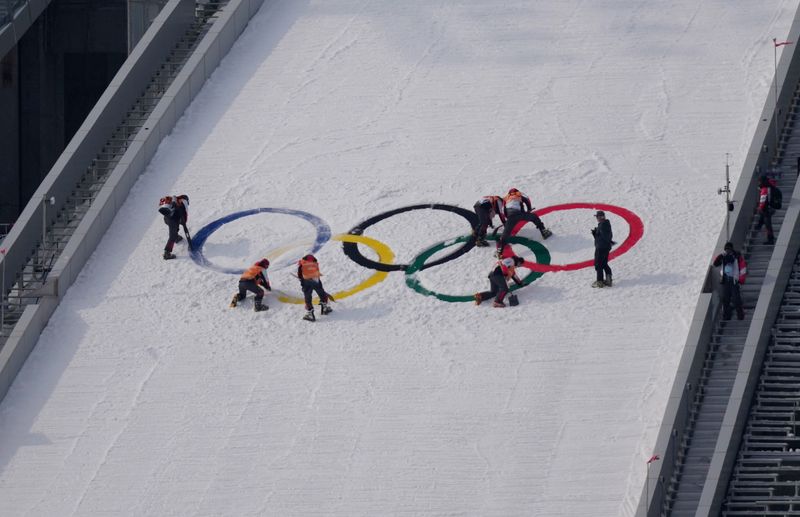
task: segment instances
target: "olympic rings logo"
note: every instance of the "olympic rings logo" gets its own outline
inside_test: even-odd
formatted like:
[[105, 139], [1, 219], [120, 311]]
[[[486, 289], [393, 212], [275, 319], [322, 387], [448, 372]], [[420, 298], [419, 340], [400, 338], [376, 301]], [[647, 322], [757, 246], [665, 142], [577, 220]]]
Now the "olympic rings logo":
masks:
[[[363, 221], [344, 234], [332, 235], [329, 225], [319, 217], [304, 211], [281, 208], [259, 208], [236, 212], [207, 224], [194, 235], [191, 257], [195, 263], [203, 267], [226, 274], [242, 274], [244, 270], [221, 267], [213, 263], [204, 256], [203, 247], [210, 236], [225, 224], [242, 218], [261, 213], [285, 214], [298, 217], [310, 223], [315, 228], [315, 239], [286, 246], [268, 252], [265, 256], [273, 263], [273, 267], [282, 268], [294, 265], [293, 260], [277, 261], [279, 257], [300, 246], [308, 247], [307, 253], [316, 253], [330, 240], [341, 242], [344, 254], [353, 261], [367, 269], [374, 270], [373, 274], [353, 287], [332, 294], [335, 299], [343, 299], [373, 286], [386, 279], [389, 272], [404, 271], [406, 285], [418, 293], [448, 302], [468, 302], [474, 299], [472, 294], [454, 295], [439, 293], [424, 287], [418, 277], [420, 271], [451, 261], [470, 251], [475, 246], [476, 240], [471, 231], [479, 224], [475, 212], [457, 206], [436, 203], [411, 205], [384, 212]], [[436, 210], [450, 212], [461, 216], [469, 223], [470, 233], [437, 243], [421, 252], [409, 264], [398, 264], [394, 262], [394, 254], [387, 244], [362, 234], [370, 227], [397, 214], [416, 210]], [[593, 260], [564, 264], [552, 264], [550, 253], [544, 245], [536, 241], [516, 235], [527, 221], [521, 221], [512, 231], [511, 243], [521, 245], [529, 249], [535, 257], [535, 262], [527, 260], [522, 265], [531, 271], [522, 279], [522, 285], [510, 288], [515, 290], [530, 284], [547, 272], [572, 271], [593, 266]], [[599, 203], [568, 203], [539, 209], [534, 211], [539, 217], [555, 212], [578, 209], [602, 210], [617, 215], [629, 225], [629, 232], [626, 240], [609, 254], [610, 261], [629, 251], [643, 236], [644, 226], [640, 218], [628, 209], [612, 205]], [[303, 298], [276, 290], [279, 300], [285, 303], [302, 304]], [[368, 259], [359, 251], [358, 244], [369, 247], [376, 253], [377, 260]], [[429, 261], [435, 254], [454, 246], [452, 251], [437, 259]], [[495, 240], [496, 236], [488, 235], [486, 239]]]

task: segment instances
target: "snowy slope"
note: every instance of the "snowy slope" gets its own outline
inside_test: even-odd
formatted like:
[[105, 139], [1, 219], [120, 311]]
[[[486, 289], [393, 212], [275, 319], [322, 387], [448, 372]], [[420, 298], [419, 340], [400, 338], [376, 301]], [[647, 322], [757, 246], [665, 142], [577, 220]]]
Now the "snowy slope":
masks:
[[[774, 37], [785, 37], [799, 2], [792, 0], [677, 0], [670, 2], [490, 1], [277, 0], [264, 6], [153, 160], [82, 274], [59, 308], [0, 408], [0, 498], [3, 515], [588, 515], [633, 515], [688, 326], [722, 220], [721, 186], [726, 152], [737, 175], [771, 82]], [[303, 308], [268, 297], [269, 312], [254, 314], [250, 299], [233, 311], [226, 307], [238, 277], [196, 264], [179, 244], [179, 261], [160, 260], [167, 230], [154, 210], [164, 193], [190, 194], [190, 227], [195, 233], [211, 222], [251, 208], [282, 208], [313, 214], [338, 235], [387, 210], [426, 202], [470, 207], [480, 195], [503, 193], [514, 186], [530, 194], [537, 208], [574, 203], [602, 203], [626, 208], [644, 221], [644, 236], [612, 264], [616, 287], [591, 290], [592, 269], [547, 273], [520, 291], [521, 306], [502, 310], [422, 296], [407, 287], [403, 272], [391, 272], [378, 284], [335, 303], [335, 313], [312, 324], [300, 320]], [[271, 281], [276, 288], [296, 296], [299, 291], [290, 266], [316, 236], [308, 220], [286, 213], [265, 212], [229, 221], [208, 237], [202, 251], [216, 268], [242, 268], [263, 255], [272, 256]], [[378, 222], [363, 233], [391, 248], [397, 263], [409, 263], [424, 249], [468, 233], [467, 221], [452, 212], [415, 209]], [[592, 210], [574, 207], [542, 217], [556, 235], [544, 243], [555, 265], [591, 259]], [[483, 247], [415, 276], [427, 289], [464, 296], [485, 288], [492, 251]], [[317, 252], [328, 291], [346, 291], [374, 273], [348, 259], [334, 240]], [[610, 215], [618, 243], [630, 233], [624, 219]], [[520, 234], [540, 240], [528, 226]]]

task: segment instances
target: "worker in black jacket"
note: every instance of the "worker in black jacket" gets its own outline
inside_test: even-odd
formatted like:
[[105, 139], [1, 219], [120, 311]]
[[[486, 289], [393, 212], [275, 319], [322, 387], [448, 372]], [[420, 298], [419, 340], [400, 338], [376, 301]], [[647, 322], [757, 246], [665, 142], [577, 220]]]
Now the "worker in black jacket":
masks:
[[592, 283], [592, 287], [600, 288], [613, 286], [612, 271], [608, 265], [609, 253], [614, 243], [612, 230], [610, 222], [606, 218], [604, 211], [601, 210], [596, 212], [595, 216], [598, 223], [597, 227], [592, 229], [591, 232], [594, 238], [595, 251], [594, 258], [594, 267], [596, 271], [596, 281]]
[[181, 225], [185, 226], [188, 218], [188, 211], [189, 199], [187, 195], [179, 195], [177, 196], [166, 196], [161, 198], [158, 211], [164, 216], [164, 223], [168, 226], [169, 232], [168, 240], [164, 248], [163, 259], [168, 260], [175, 259], [176, 255], [172, 253], [174, 244], [182, 241], [184, 239], [178, 233]]

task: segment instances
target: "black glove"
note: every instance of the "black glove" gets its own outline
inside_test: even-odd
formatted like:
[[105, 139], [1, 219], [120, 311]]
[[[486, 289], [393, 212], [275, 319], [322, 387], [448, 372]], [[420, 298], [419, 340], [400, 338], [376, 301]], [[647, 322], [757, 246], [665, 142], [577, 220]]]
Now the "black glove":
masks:
[[596, 228], [592, 228], [594, 229], [591, 229], [591, 234], [594, 236], [596, 236], [597, 229]]
[[271, 285], [268, 283], [267, 282], [264, 286], [264, 287], [267, 291], [271, 291], [272, 289], [271, 290]]

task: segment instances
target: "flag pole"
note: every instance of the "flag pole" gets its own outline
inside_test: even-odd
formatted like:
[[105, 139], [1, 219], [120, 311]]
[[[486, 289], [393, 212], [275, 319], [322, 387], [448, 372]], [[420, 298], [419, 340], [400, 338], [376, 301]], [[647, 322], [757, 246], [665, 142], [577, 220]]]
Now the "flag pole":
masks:
[[775, 126], [774, 130], [775, 136], [774, 164], [776, 167], [778, 160], [779, 135], [778, 124], [778, 86], [777, 63], [777, 48], [781, 46], [793, 44], [793, 41], [786, 41], [778, 42], [777, 38], [773, 38], [774, 62], [774, 120]]
[[777, 71], [777, 50], [778, 46], [777, 39], [773, 37], [774, 53], [774, 109], [775, 127], [774, 131], [775, 135], [774, 164], [777, 165], [779, 139], [778, 132], [778, 93], [777, 84], [778, 80]]

